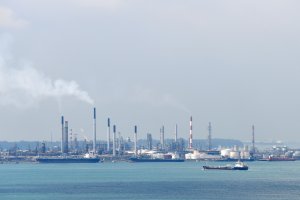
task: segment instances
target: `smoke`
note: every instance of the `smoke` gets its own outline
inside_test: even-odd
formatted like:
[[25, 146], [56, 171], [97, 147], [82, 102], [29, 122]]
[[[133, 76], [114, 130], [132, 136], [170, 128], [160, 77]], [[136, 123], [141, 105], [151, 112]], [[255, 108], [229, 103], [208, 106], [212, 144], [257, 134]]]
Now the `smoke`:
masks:
[[0, 27], [11, 28], [21, 28], [26, 26], [27, 24], [28, 26], [28, 21], [25, 20], [17, 17], [15, 14], [15, 12], [7, 7], [1, 6], [0, 7]]
[[8, 35], [4, 35], [0, 37], [0, 105], [13, 105], [19, 107], [27, 107], [35, 104], [44, 99], [50, 98], [54, 98], [60, 101], [60, 99], [67, 96], [76, 98], [81, 101], [85, 102], [89, 104], [93, 104], [94, 103], [93, 99], [89, 96], [87, 92], [80, 89], [79, 85], [74, 81], [68, 81], [60, 79], [53, 80], [44, 74], [28, 64], [22, 64], [22, 66], [16, 66], [15, 62], [13, 58], [9, 53], [9, 47], [13, 39]]

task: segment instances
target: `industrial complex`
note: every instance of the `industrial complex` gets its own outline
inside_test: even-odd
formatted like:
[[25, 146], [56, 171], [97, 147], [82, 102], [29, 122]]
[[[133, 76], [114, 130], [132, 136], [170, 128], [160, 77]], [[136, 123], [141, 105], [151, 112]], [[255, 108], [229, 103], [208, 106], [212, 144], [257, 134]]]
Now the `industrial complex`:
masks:
[[207, 128], [207, 140], [200, 141], [198, 140], [193, 140], [193, 119], [191, 115], [189, 123], [188, 139], [178, 138], [178, 125], [175, 123], [174, 134], [174, 139], [169, 139], [165, 138], [165, 128], [163, 124], [160, 129], [160, 136], [159, 140], [153, 139], [152, 134], [148, 132], [144, 135], [138, 133], [138, 127], [136, 124], [132, 129], [132, 140], [129, 138], [123, 138], [116, 125], [111, 126], [111, 119], [107, 118], [107, 126], [106, 141], [97, 140], [97, 125], [96, 108], [93, 108], [93, 140], [89, 140], [79, 141], [76, 134], [69, 127], [69, 122], [61, 115], [61, 142], [38, 142], [35, 148], [21, 148], [17, 147], [5, 148], [1, 147], [0, 159], [2, 163], [11, 162], [29, 162], [52, 163], [90, 163], [118, 161], [145, 162], [172, 162], [195, 161], [203, 160], [208, 161], [236, 161], [240, 160], [245, 161], [293, 161], [300, 158], [300, 151], [283, 146], [272, 146], [272, 148], [267, 150], [258, 150], [255, 145], [255, 128], [253, 124], [252, 129], [252, 139], [251, 144], [236, 143], [228, 144], [214, 144], [212, 137], [212, 123], [209, 122]]

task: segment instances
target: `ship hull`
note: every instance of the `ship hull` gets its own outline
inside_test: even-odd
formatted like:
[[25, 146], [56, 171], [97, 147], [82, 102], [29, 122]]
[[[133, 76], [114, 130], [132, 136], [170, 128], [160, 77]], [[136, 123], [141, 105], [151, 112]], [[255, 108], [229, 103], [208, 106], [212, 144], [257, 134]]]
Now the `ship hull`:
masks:
[[227, 158], [223, 159], [217, 159], [213, 161], [220, 162], [238, 162], [236, 161], [249, 162], [254, 161], [256, 160], [252, 158], [246, 159], [238, 159]]
[[149, 159], [133, 158], [128, 159], [132, 162], [184, 162], [184, 160], [182, 159]]
[[53, 163], [97, 163], [101, 160], [98, 158], [37, 158], [36, 161], [40, 163], [50, 164]]
[[248, 167], [244, 166], [246, 167], [239, 167], [223, 166], [203, 166], [203, 169], [208, 170], [248, 170]]
[[277, 162], [284, 161], [296, 161], [296, 159], [292, 158], [267, 158], [265, 159], [260, 159], [257, 161], [272, 161], [276, 162], [279, 161]]

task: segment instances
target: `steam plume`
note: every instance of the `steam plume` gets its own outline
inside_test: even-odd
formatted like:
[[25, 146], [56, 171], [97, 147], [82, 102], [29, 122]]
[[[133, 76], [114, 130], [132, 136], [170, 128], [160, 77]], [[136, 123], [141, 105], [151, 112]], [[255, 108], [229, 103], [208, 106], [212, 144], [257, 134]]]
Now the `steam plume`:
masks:
[[20, 107], [28, 106], [46, 98], [52, 97], [53, 98], [61, 98], [67, 96], [71, 96], [77, 98], [77, 99], [90, 104], [94, 103], [93, 99], [89, 96], [87, 92], [80, 89], [79, 85], [74, 81], [68, 81], [60, 79], [53, 80], [31, 66], [26, 65], [19, 68], [12, 67], [11, 60], [13, 60], [12, 56], [9, 56], [8, 49], [11, 39], [12, 38], [6, 35], [6, 36], [0, 38], [0, 105], [14, 105]]

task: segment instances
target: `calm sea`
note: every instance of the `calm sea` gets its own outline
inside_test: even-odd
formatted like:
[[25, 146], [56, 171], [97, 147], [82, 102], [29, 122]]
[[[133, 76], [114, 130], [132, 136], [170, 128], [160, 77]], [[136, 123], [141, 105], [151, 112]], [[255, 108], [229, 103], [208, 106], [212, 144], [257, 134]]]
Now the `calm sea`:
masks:
[[[262, 200], [266, 199], [279, 200], [285, 199], [290, 200], [300, 200], [300, 161], [294, 162], [249, 162], [250, 171], [202, 171], [203, 162], [167, 163], [112, 163], [90, 164], [4, 164], [0, 165], [0, 200], [31, 199], [45, 200], [62, 199], [68, 200], [97, 199], [206, 199], [231, 200], [235, 199], [244, 200]], [[209, 163], [219, 165], [224, 163]]]

